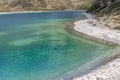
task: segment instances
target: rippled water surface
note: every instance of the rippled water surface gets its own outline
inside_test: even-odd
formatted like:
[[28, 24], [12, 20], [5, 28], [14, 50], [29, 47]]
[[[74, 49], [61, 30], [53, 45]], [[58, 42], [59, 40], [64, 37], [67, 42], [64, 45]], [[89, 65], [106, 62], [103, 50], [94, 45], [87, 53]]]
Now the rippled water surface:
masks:
[[64, 29], [65, 27], [65, 22], [73, 21], [73, 20], [77, 19], [81, 19], [85, 18], [81, 11], [66, 11], [64, 12], [53, 12], [33, 13], [12, 14], [10, 14], [0, 15], [0, 80], [48, 80], [59, 76], [63, 76], [65, 74], [78, 68], [83, 67], [83, 65], [95, 60], [98, 57], [103, 55], [111, 48], [105, 45], [99, 44], [79, 38], [75, 36], [70, 34]]

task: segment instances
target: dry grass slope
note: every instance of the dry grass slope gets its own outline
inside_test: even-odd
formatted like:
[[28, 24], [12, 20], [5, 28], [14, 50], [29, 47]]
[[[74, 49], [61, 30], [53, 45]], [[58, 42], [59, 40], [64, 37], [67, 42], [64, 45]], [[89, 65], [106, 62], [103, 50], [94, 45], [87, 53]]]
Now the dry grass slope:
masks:
[[94, 0], [0, 0], [0, 11], [24, 11], [28, 10], [26, 11], [30, 10], [34, 11], [49, 10], [67, 10], [65, 9], [69, 10], [84, 9], [88, 9], [88, 7], [90, 7], [92, 5], [92, 1]]

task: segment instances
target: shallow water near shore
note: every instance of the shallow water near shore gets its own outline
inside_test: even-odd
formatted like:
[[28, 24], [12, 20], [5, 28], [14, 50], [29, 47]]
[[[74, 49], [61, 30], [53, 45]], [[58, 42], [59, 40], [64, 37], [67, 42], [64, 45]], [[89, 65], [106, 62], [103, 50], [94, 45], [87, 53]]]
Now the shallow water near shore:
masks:
[[[33, 13], [12, 14], [4, 14], [0, 15], [0, 80], [49, 80], [59, 76], [63, 76], [65, 74], [78, 68], [82, 68], [83, 66], [84, 65], [99, 58], [104, 55], [108, 54], [108, 52], [112, 51], [113, 47], [109, 47], [109, 46], [97, 43], [72, 35], [65, 30], [66, 25], [65, 24], [66, 22], [73, 21], [77, 19], [82, 19], [86, 18], [85, 15], [81, 14], [84, 12], [78, 11], [66, 11], [64, 12], [53, 12]], [[91, 65], [92, 66], [93, 62]]]

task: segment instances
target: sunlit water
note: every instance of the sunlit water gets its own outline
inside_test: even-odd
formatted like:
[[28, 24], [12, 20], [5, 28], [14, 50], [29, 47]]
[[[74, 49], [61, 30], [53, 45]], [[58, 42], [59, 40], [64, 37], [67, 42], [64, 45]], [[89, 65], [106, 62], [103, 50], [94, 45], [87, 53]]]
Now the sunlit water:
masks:
[[65, 27], [65, 22], [72, 21], [76, 19], [82, 19], [86, 17], [79, 11], [70, 11], [68, 12], [54, 12], [36, 13], [32, 13], [14, 14], [10, 14], [0, 15], [0, 80], [47, 80], [59, 77], [65, 75], [71, 71], [73, 71], [78, 68], [82, 68], [83, 66], [84, 65], [90, 63], [90, 62], [95, 60], [101, 56], [105, 55], [110, 49], [108, 46], [100, 44], [85, 40], [83, 38], [79, 38], [69, 33], [64, 29]]

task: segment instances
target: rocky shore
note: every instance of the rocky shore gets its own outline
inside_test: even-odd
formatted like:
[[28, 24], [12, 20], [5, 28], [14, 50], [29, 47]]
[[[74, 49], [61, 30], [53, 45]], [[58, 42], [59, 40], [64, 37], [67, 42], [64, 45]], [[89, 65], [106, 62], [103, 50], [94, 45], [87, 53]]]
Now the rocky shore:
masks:
[[[116, 24], [111, 25], [111, 24], [112, 23], [108, 24], [107, 23], [103, 21], [102, 22], [98, 21], [100, 22], [96, 22], [95, 23], [96, 19], [86, 19], [78, 21], [77, 21], [73, 24], [75, 24], [74, 30], [78, 31], [79, 33], [79, 35], [83, 36], [83, 37], [91, 39], [97, 42], [99, 42], [110, 45], [116, 45], [116, 44], [120, 45], [120, 31], [118, 30], [112, 29], [106, 26], [107, 25], [113, 26]], [[93, 24], [92, 22], [93, 20]]]
[[113, 60], [105, 65], [104, 65], [100, 67], [96, 70], [95, 70], [88, 74], [81, 77], [76, 78], [72, 80], [120, 80], [120, 55], [119, 57]]
[[[118, 44], [119, 47], [120, 43], [120, 14], [117, 14], [115, 13], [109, 16], [100, 17], [93, 19], [80, 20], [74, 23], [75, 25], [74, 30], [78, 31], [81, 34], [86, 36], [84, 37], [91, 38], [93, 40], [104, 43], [115, 45]], [[72, 79], [75, 80], [120, 80], [120, 48], [118, 48], [118, 51], [113, 54], [113, 56], [117, 55], [114, 59], [112, 58], [109, 62], [104, 65], [99, 67], [95, 70], [94, 70], [87, 74], [83, 76]]]
[[106, 28], [120, 31], [120, 12], [115, 12], [117, 13], [114, 13], [110, 15], [105, 15], [102, 17], [98, 17], [91, 21], [89, 21], [90, 25], [91, 23], [93, 27], [94, 26]]

